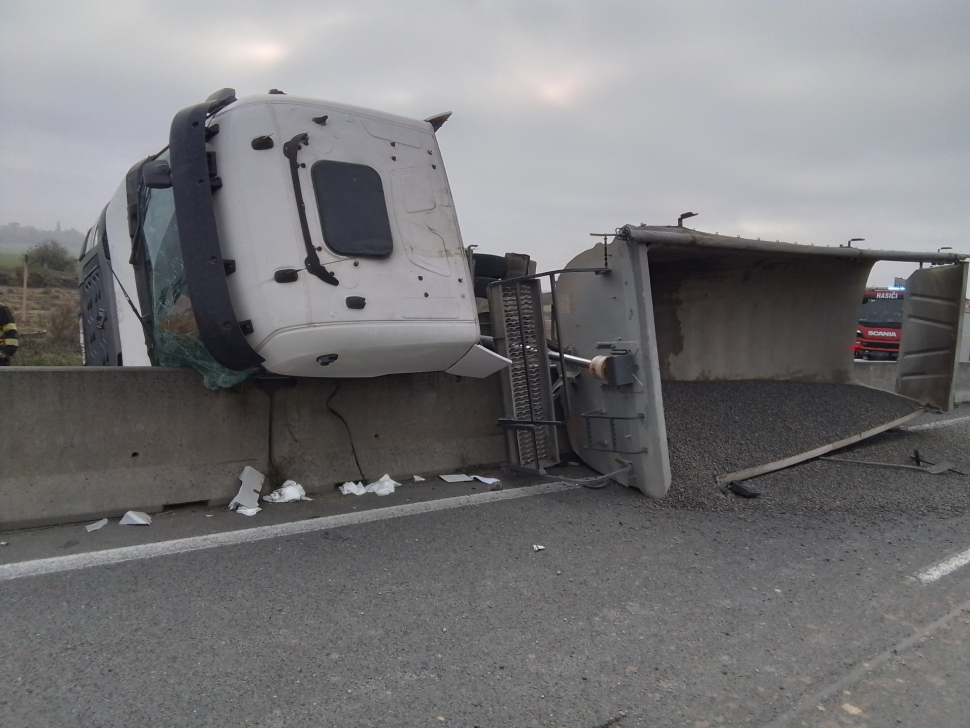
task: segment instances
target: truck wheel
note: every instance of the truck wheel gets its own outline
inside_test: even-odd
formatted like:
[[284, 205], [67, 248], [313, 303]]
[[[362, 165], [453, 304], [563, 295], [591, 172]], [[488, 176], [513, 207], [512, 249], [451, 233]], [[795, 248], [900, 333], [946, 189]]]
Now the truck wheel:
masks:
[[499, 279], [506, 277], [508, 272], [507, 262], [504, 256], [474, 253], [473, 256], [474, 264], [474, 274], [476, 279], [480, 277], [484, 278]]

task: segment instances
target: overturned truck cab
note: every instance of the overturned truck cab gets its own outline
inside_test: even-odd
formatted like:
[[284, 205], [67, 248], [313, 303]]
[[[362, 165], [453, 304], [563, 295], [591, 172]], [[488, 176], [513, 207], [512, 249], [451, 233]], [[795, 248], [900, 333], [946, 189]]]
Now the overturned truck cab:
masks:
[[480, 345], [470, 257], [464, 248], [435, 132], [448, 115], [420, 121], [350, 106], [274, 93], [238, 99], [228, 88], [174, 116], [168, 147], [135, 165], [88, 235], [82, 257], [81, 291], [86, 365], [191, 366], [202, 372], [209, 387], [228, 387], [259, 371], [292, 376], [371, 377], [385, 374], [452, 370], [462, 375], [487, 376], [508, 363]]

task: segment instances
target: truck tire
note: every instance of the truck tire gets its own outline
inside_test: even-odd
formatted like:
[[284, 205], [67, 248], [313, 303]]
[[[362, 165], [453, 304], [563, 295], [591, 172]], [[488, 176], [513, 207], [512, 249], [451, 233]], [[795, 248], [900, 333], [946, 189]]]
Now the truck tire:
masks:
[[475, 266], [474, 274], [476, 279], [480, 277], [484, 278], [499, 279], [505, 278], [508, 273], [507, 263], [505, 257], [496, 255], [474, 253], [473, 258]]

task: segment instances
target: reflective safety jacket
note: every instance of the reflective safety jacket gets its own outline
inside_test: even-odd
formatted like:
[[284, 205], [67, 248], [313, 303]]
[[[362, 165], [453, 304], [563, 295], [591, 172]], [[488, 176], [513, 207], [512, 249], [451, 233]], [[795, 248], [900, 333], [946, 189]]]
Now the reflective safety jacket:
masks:
[[12, 314], [6, 306], [0, 305], [0, 356], [10, 359], [17, 352], [18, 346], [18, 336], [15, 322]]

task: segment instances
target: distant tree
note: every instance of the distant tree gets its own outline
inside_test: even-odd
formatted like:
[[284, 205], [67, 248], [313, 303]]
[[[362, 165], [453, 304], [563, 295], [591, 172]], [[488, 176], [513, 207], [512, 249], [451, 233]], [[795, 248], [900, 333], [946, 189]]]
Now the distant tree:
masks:
[[29, 266], [34, 267], [40, 266], [55, 271], [71, 271], [75, 266], [75, 260], [63, 245], [54, 240], [47, 240], [31, 247], [28, 251]]

